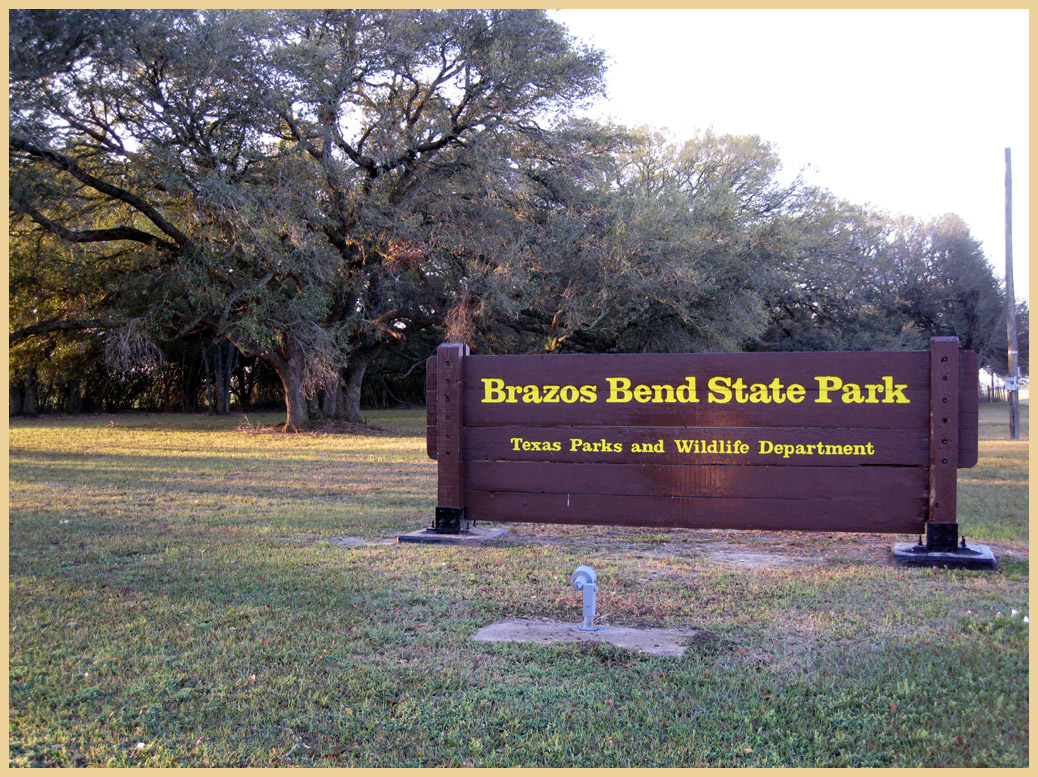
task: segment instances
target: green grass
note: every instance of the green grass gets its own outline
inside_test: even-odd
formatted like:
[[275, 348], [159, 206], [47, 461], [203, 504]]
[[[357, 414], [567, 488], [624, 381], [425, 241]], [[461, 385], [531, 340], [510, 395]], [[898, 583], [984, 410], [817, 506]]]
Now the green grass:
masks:
[[1028, 536], [1028, 461], [1029, 405], [1020, 405], [1020, 441], [1009, 440], [1009, 406], [982, 404], [979, 423], [980, 451], [977, 465], [973, 468], [959, 471], [959, 519], [961, 531], [971, 537], [1011, 543], [1018, 541], [1026, 543]]
[[[238, 429], [241, 418], [130, 415], [13, 421], [10, 436], [10, 762], [15, 765], [254, 766], [1026, 766], [1028, 762], [1027, 557], [1027, 442], [1005, 442], [1005, 408], [983, 407], [979, 467], [960, 473], [960, 526], [970, 539], [992, 543], [1002, 563], [995, 573], [895, 568], [887, 560], [892, 537], [515, 525], [506, 538], [478, 548], [388, 544], [341, 546], [332, 540], [346, 534], [373, 542], [426, 525], [434, 507], [435, 463], [426, 458], [422, 412], [371, 413], [368, 421], [388, 431], [368, 436], [250, 433]], [[477, 629], [505, 616], [580, 620], [579, 595], [567, 583], [578, 564], [591, 563], [599, 573], [601, 620], [609, 625], [690, 627], [700, 632], [682, 659], [649, 657], [606, 646], [471, 643]], [[798, 562], [769, 569], [721, 562], [717, 552], [734, 548]], [[248, 419], [257, 426], [281, 420], [266, 415]]]

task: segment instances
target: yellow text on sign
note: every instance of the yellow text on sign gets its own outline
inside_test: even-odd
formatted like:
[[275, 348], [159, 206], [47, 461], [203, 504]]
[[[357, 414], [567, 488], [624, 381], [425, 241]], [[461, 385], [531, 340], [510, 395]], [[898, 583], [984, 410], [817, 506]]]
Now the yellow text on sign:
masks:
[[[481, 404], [589, 404], [599, 401], [599, 387], [595, 385], [510, 385], [500, 378], [482, 378], [483, 392]], [[705, 400], [710, 404], [801, 404], [807, 399], [807, 387], [798, 383], [785, 384], [777, 377], [766, 383], [748, 383], [742, 378], [716, 376], [707, 380]], [[817, 394], [812, 401], [818, 404], [910, 404], [910, 399], [906, 395], [907, 384], [897, 384], [890, 375], [879, 377], [879, 382], [859, 384], [845, 381], [837, 376], [817, 376], [813, 378]], [[687, 376], [681, 384], [635, 384], [627, 377], [606, 377], [606, 404], [642, 403], [663, 404], [691, 404], [700, 402], [696, 376]]]

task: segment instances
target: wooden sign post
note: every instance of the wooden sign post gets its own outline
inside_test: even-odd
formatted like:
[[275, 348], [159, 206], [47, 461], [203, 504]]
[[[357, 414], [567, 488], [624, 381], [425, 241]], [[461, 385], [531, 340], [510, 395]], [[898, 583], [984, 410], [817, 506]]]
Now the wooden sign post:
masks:
[[438, 462], [438, 497], [435, 521], [436, 531], [440, 533], [455, 533], [469, 529], [470, 523], [465, 516], [465, 485], [461, 443], [463, 434], [464, 400], [463, 368], [465, 359], [469, 354], [469, 346], [462, 344], [452, 343], [440, 346], [435, 357], [435, 366], [432, 370], [434, 391], [436, 450], [440, 452]]
[[956, 471], [977, 461], [978, 366], [975, 353], [959, 351], [956, 338], [933, 338], [929, 352], [858, 352], [479, 356], [460, 344], [444, 344], [427, 364], [428, 453], [438, 461], [438, 501], [433, 531], [440, 533], [466, 532], [474, 521], [628, 525], [662, 527], [910, 533], [927, 539], [894, 551], [900, 562], [985, 566], [994, 559], [959, 540], [956, 512]]

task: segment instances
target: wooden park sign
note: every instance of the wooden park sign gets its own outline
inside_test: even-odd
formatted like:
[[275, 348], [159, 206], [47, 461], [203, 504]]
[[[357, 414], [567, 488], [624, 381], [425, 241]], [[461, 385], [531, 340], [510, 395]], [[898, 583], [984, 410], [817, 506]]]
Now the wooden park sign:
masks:
[[443, 344], [427, 364], [428, 454], [438, 462], [438, 498], [434, 530], [443, 533], [466, 531], [473, 521], [627, 525], [664, 527], [904, 533], [926, 535], [925, 551], [957, 550], [956, 469], [977, 463], [978, 369], [976, 353], [959, 351], [957, 338], [933, 338], [930, 351], [697, 354], [545, 355], [471, 355], [465, 344]]

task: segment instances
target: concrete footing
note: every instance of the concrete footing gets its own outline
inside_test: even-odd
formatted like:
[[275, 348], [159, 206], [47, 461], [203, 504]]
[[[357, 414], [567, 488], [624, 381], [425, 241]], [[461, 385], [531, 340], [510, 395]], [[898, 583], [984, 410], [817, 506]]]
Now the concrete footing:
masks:
[[688, 642], [693, 641], [698, 633], [691, 629], [637, 629], [624, 627], [598, 626], [592, 631], [583, 630], [579, 624], [537, 620], [508, 620], [492, 624], [481, 629], [471, 638], [476, 641], [491, 642], [509, 641], [546, 644], [560, 642], [608, 643], [618, 647], [646, 654], [664, 656], [680, 656], [686, 651]]

